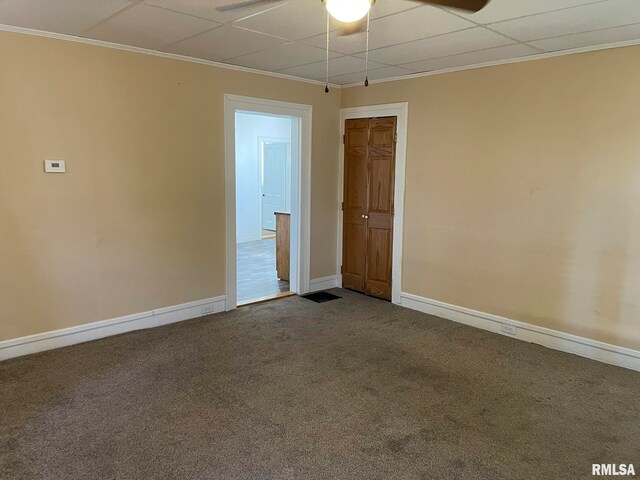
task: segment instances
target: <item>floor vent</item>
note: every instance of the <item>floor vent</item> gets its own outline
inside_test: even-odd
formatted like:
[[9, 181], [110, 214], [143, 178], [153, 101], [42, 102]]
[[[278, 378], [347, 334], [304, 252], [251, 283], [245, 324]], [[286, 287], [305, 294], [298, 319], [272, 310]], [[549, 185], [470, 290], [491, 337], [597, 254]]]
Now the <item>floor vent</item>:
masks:
[[322, 303], [342, 298], [342, 297], [326, 292], [322, 291], [320, 292], [316, 292], [309, 294], [301, 296], [304, 298], [313, 301], [317, 303]]

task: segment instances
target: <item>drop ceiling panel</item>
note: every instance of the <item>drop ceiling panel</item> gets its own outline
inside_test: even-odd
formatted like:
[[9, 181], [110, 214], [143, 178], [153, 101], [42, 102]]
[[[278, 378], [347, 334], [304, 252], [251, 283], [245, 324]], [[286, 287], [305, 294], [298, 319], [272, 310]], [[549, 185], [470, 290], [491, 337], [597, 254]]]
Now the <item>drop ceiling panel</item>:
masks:
[[476, 23], [485, 24], [531, 15], [553, 11], [576, 6], [605, 1], [606, 0], [491, 0], [487, 6], [480, 11], [473, 14], [455, 11], [460, 15]]
[[[325, 59], [326, 54], [324, 50], [317, 48], [297, 43], [288, 43], [288, 44], [277, 46], [263, 51], [241, 56], [228, 60], [228, 63], [264, 70], [273, 71], [277, 71], [288, 68], [316, 62]], [[336, 58], [339, 54], [331, 53], [329, 58]]]
[[418, 8], [406, 11], [375, 20], [370, 23], [369, 44], [371, 49], [378, 48], [424, 38], [474, 27], [473, 23], [442, 10], [428, 6]]
[[370, 18], [374, 19], [393, 14], [403, 11], [419, 7], [421, 5], [418, 1], [404, 0], [378, 0], [374, 5], [370, 12]]
[[[335, 76], [344, 75], [352, 73], [361, 72], [365, 71], [365, 60], [361, 58], [350, 56], [345, 56], [329, 60], [329, 76]], [[324, 80], [326, 76], [326, 61], [322, 61], [302, 66], [289, 68], [281, 70], [280, 73], [321, 80]], [[385, 65], [374, 62], [369, 62], [369, 69], [383, 68]]]
[[371, 51], [369, 57], [372, 61], [393, 65], [403, 64], [452, 55], [510, 44], [515, 42], [505, 37], [480, 27], [475, 28], [429, 38], [412, 42]]
[[528, 41], [625, 25], [640, 22], [640, 0], [609, 0], [607, 1], [541, 14], [503, 22], [492, 24], [491, 28], [523, 41]]
[[556, 51], [605, 44], [640, 39], [640, 23], [632, 25], [570, 35], [530, 42], [530, 44], [545, 51]]
[[256, 31], [293, 40], [309, 37], [326, 31], [326, 11], [319, 0], [315, 1], [305, 0], [295, 0], [278, 8], [243, 19], [237, 21], [236, 25]]
[[5, 0], [0, 2], [0, 23], [45, 31], [77, 35], [132, 3], [127, 0]]
[[232, 26], [226, 25], [174, 44], [164, 50], [168, 52], [215, 61], [219, 61], [255, 52], [288, 42], [287, 40]]
[[466, 53], [402, 65], [402, 67], [409, 69], [415, 72], [422, 72], [446, 69], [468, 65], [478, 64], [514, 58], [523, 57], [539, 53], [539, 51], [531, 47], [520, 44], [514, 44], [473, 52]]
[[[411, 71], [397, 67], [390, 66], [372, 70], [371, 69], [368, 73], [369, 80], [376, 80], [386, 78], [396, 77], [413, 73]], [[330, 77], [330, 82], [336, 84], [345, 85], [343, 84], [362, 83], [366, 80], [363, 72], [358, 73], [355, 73]]]
[[[329, 49], [333, 51], [345, 54], [352, 54], [364, 51], [366, 46], [366, 41], [365, 34], [361, 33], [347, 36], [340, 36], [338, 31], [333, 31], [330, 35]], [[301, 40], [302, 44], [303, 43], [321, 48], [326, 48], [326, 33]]]
[[146, 4], [168, 9], [174, 11], [191, 15], [206, 19], [227, 23], [240, 19], [259, 12], [266, 11], [282, 5], [286, 2], [263, 3], [252, 7], [246, 7], [235, 10], [223, 12], [218, 11], [217, 8], [235, 3], [234, 0], [145, 0]]
[[[387, 46], [436, 35], [474, 27], [474, 24], [442, 10], [431, 7], [421, 7], [415, 2], [406, 0], [399, 4], [392, 1], [388, 4], [381, 0], [372, 7], [373, 12], [382, 7], [383, 11], [392, 12], [402, 8], [401, 13], [393, 14], [388, 14], [383, 18], [371, 21], [369, 43], [371, 49]], [[366, 37], [364, 33], [345, 36], [341, 36], [338, 26], [332, 22], [330, 37], [330, 50], [345, 54], [352, 54], [364, 51], [366, 47]], [[326, 47], [326, 31], [318, 35], [303, 39], [300, 42], [322, 48]], [[383, 7], [383, 5], [390, 5], [393, 7]], [[413, 8], [407, 11], [408, 6]]]
[[158, 49], [166, 45], [211, 29], [221, 25], [218, 23], [141, 4], [136, 6], [113, 18], [91, 29], [87, 34], [92, 38], [123, 44], [153, 49]]

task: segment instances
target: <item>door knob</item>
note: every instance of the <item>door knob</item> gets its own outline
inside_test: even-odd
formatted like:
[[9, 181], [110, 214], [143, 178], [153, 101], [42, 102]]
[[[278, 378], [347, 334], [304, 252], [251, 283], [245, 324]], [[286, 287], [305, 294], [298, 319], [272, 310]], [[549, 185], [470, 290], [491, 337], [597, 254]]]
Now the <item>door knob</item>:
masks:
[[369, 218], [368, 215], [364, 215], [363, 213], [362, 218], [368, 219]]

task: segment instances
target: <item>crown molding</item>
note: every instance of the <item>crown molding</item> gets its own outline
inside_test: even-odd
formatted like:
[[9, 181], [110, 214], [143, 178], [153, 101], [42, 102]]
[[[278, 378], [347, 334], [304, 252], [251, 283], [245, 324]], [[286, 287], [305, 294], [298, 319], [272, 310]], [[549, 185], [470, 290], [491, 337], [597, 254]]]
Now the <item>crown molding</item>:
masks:
[[[494, 61], [443, 69], [404, 75], [382, 79], [369, 81], [370, 85], [418, 78], [457, 72], [502, 65], [532, 61], [564, 56], [591, 52], [609, 49], [620, 48], [640, 45], [640, 39], [598, 45], [531, 55], [523, 57]], [[345, 84], [340, 88], [349, 88], [362, 86], [361, 82]]]
[[[0, 24], [0, 31], [43, 37], [85, 44], [119, 50], [188, 62], [231, 70], [283, 79], [317, 85], [325, 87], [325, 82], [284, 74], [256, 69], [187, 56], [131, 46], [77, 36], [44, 31], [8, 25], [4, 24]], [[340, 89], [343, 88], [337, 84], [329, 83], [329, 88]]]

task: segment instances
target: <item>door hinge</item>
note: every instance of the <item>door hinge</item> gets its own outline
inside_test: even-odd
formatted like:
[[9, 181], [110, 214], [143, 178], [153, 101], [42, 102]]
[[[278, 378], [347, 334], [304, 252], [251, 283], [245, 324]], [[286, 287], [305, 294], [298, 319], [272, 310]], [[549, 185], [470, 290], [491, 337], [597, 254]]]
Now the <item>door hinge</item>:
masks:
[[341, 210], [344, 211], [344, 202], [341, 202]]
[[343, 271], [343, 267], [341, 264], [340, 268], [340, 272], [342, 275]]
[[394, 143], [397, 143], [397, 133], [394, 133]]
[[346, 144], [346, 136], [344, 133], [342, 137], [343, 143], [344, 144]]

